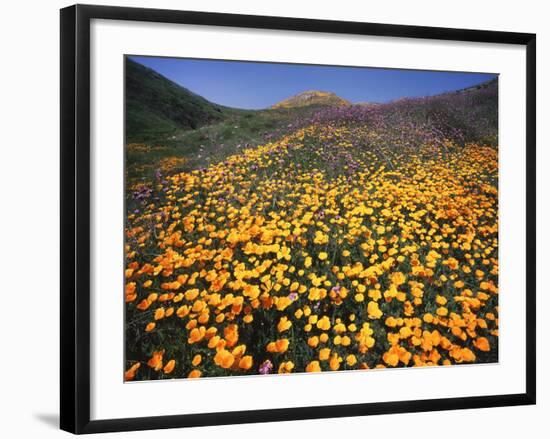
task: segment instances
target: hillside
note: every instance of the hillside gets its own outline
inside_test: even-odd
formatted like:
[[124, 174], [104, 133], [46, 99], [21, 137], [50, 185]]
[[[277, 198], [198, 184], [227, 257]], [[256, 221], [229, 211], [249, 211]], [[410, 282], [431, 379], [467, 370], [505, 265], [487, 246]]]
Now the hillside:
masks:
[[155, 140], [177, 130], [195, 129], [201, 126], [221, 120], [239, 111], [215, 104], [167, 79], [153, 70], [126, 58], [126, 96], [126, 129], [127, 141], [134, 141]]
[[487, 82], [463, 89], [423, 98], [405, 99], [400, 102], [387, 104], [386, 108], [391, 114], [396, 110], [401, 111], [413, 120], [420, 121], [426, 121], [438, 133], [460, 144], [471, 142], [476, 142], [496, 144], [498, 140], [498, 80], [496, 79]]
[[298, 94], [279, 102], [271, 107], [272, 109], [289, 108], [294, 108], [317, 105], [318, 106], [349, 106], [351, 103], [333, 93], [313, 90], [309, 90]]
[[[464, 145], [469, 142], [496, 145], [498, 141], [498, 80], [495, 79], [472, 87], [432, 96], [413, 98], [401, 98], [390, 102], [373, 105], [364, 105], [358, 104], [345, 107], [327, 107], [319, 109], [312, 118], [302, 121], [302, 127], [314, 123], [370, 124], [378, 126], [378, 131], [386, 136], [390, 133], [394, 133], [396, 139], [408, 146], [415, 147], [420, 143], [425, 144], [449, 140], [458, 145]], [[421, 142], [415, 133], [421, 133]], [[403, 146], [397, 149], [403, 150]]]

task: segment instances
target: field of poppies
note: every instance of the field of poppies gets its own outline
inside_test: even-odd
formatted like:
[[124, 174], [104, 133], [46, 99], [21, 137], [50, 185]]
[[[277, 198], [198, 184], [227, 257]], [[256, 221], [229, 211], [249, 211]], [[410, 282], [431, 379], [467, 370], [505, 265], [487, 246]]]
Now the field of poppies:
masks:
[[[383, 105], [327, 108], [289, 124], [276, 136], [253, 148], [239, 145], [220, 162], [185, 170], [186, 157], [164, 158], [151, 181], [132, 182], [127, 188], [125, 292], [125, 380], [213, 377], [236, 375], [311, 372], [498, 362], [498, 150], [496, 106], [489, 105], [497, 87], [488, 87], [468, 93], [443, 95], [433, 98], [407, 99]], [[145, 145], [131, 145], [127, 148], [149, 148]]]

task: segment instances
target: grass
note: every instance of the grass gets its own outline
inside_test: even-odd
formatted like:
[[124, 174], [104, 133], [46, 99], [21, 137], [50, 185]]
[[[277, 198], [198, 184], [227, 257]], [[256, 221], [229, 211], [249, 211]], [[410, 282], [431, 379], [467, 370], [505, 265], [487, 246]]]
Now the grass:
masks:
[[[201, 168], [220, 161], [244, 148], [279, 139], [297, 119], [311, 116], [319, 108], [315, 107], [254, 111], [244, 111], [227, 115], [224, 120], [211, 123], [192, 130], [179, 128], [166, 132], [150, 130], [139, 136], [132, 136], [126, 151], [126, 171], [129, 185], [144, 181], [151, 181], [154, 174], [163, 162], [167, 162], [173, 157], [185, 158], [185, 163], [180, 163], [169, 172], [186, 171]], [[132, 144], [138, 144], [146, 147], [133, 147]]]

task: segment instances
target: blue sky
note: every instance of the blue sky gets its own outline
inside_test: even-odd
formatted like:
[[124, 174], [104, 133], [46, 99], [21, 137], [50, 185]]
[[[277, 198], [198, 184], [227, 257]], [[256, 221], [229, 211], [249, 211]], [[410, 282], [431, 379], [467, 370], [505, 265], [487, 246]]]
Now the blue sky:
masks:
[[384, 102], [403, 97], [414, 97], [438, 94], [474, 85], [495, 78], [495, 74], [383, 69], [359, 67], [341, 67], [230, 61], [225, 61], [131, 56], [130, 58], [153, 69], [164, 76], [213, 102], [230, 107], [252, 109], [266, 108], [288, 97], [307, 90], [318, 90], [332, 92], [354, 103], [361, 102]]

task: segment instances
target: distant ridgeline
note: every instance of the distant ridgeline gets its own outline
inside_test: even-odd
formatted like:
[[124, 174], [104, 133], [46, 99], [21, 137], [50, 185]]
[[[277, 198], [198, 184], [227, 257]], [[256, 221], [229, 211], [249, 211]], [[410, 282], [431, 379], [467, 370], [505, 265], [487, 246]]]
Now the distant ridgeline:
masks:
[[272, 109], [301, 107], [313, 105], [326, 106], [349, 106], [351, 103], [333, 93], [313, 90], [309, 90], [298, 94], [279, 102], [271, 107]]

